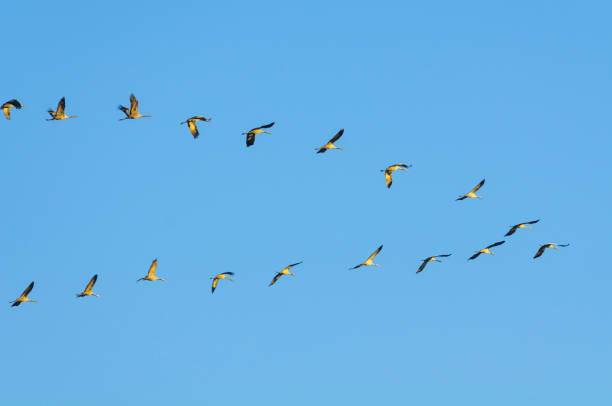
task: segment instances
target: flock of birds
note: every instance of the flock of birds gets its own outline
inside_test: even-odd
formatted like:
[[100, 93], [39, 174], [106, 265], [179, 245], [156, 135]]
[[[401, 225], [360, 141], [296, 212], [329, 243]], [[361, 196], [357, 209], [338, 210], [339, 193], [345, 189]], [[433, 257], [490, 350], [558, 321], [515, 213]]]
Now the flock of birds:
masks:
[[[152, 116], [140, 114], [138, 110], [139, 104], [135, 96], [130, 94], [130, 108], [122, 106], [117, 107], [126, 115], [121, 120], [142, 118]], [[78, 116], [69, 116], [65, 114], [66, 102], [63, 96], [58, 103], [55, 110], [49, 108], [48, 112], [51, 117], [47, 121], [72, 119]], [[254, 145], [256, 134], [272, 134], [266, 130], [270, 128], [276, 123], [272, 122], [255, 128], [241, 134], [246, 135], [246, 147]], [[391, 165], [380, 171], [384, 173], [387, 188], [392, 187], [393, 177], [393, 172], [399, 170], [406, 171], [412, 166], [401, 163]], [[187, 124], [190, 132], [195, 139], [200, 135], [197, 125], [198, 121], [208, 122], [212, 120], [203, 116], [193, 116], [179, 124]], [[343, 150], [334, 144], [342, 137], [345, 130], [341, 129], [324, 145], [316, 150], [318, 154], [334, 149]], [[17, 99], [12, 99], [0, 105], [6, 119], [11, 120], [11, 108], [20, 109], [24, 107]], [[146, 275], [136, 281], [166, 281], [156, 275], [157, 265], [157, 259], [153, 259]], [[34, 282], [31, 282], [18, 298], [10, 302], [14, 307], [26, 302], [37, 302], [28, 297], [34, 286]], [[274, 285], [283, 275], [296, 276], [290, 270], [303, 262], [298, 262], [289, 265], [275, 274], [268, 286]], [[490, 249], [505, 244], [505, 239], [489, 245], [475, 252], [468, 260], [474, 260], [482, 254], [495, 255]], [[226, 279], [233, 282], [233, 272], [223, 272], [212, 277], [211, 293], [215, 292], [220, 280]], [[97, 273], [89, 281], [84, 290], [76, 295], [77, 297], [100, 296], [92, 291], [98, 277]], [[380, 266], [372, 261], [381, 251], [384, 245], [380, 245], [366, 260], [350, 269], [355, 269], [365, 266]], [[505, 236], [510, 236], [520, 229], [525, 228], [530, 229], [532, 225], [538, 223], [540, 219], [512, 225]], [[566, 247], [570, 244], [547, 243], [540, 246], [533, 258], [538, 258], [548, 249], [559, 249], [559, 247]], [[423, 271], [429, 262], [441, 262], [440, 258], [448, 257], [452, 254], [441, 254], [425, 258], [417, 270], [417, 274]], [[485, 184], [485, 178], [469, 192], [458, 197], [457, 201], [473, 198], [483, 199], [475, 193]]]

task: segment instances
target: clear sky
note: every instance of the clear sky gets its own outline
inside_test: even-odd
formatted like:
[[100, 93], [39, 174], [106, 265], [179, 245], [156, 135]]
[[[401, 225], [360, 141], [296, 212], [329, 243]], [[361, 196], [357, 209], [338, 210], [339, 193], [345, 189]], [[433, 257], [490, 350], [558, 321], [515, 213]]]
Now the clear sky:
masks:
[[[339, 2], [51, 2], [10, 2], [3, 4], [3, 70], [0, 103], [16, 97], [26, 106], [7, 121], [0, 117], [1, 247], [0, 297], [9, 302], [34, 280], [33, 303], [2, 310], [0, 402], [47, 405], [172, 404], [249, 405], [379, 404], [398, 405], [608, 405], [612, 396], [609, 238], [612, 66], [609, 2]], [[510, 225], [540, 218], [533, 230], [519, 230], [491, 255], [467, 262], [472, 252], [501, 239]], [[128, 103], [131, 91], [140, 99], [140, 112], [154, 117], [123, 121], [116, 105]], [[213, 117], [195, 141], [180, 122], [195, 113]], [[64, 95], [74, 120], [47, 122], [47, 111]], [[397, 173], [389, 191], [379, 170], [398, 161], [414, 165], [408, 172]], [[242, 131], [273, 121], [277, 124], [247, 149]], [[314, 152], [343, 127], [342, 151]], [[235, 271], [235, 282], [223, 281], [211, 296], [209, 277], [224, 271]], [[96, 272], [99, 298], [74, 296]], [[157, 256], [158, 274], [168, 282], [137, 282]], [[273, 287], [267, 286], [277, 270], [297, 261], [305, 261]], [[484, 178], [483, 199], [454, 200]], [[531, 259], [540, 243], [571, 243], [568, 247]], [[454, 255], [415, 274], [422, 258], [447, 252]], [[348, 271], [384, 243], [376, 262], [382, 265]]]

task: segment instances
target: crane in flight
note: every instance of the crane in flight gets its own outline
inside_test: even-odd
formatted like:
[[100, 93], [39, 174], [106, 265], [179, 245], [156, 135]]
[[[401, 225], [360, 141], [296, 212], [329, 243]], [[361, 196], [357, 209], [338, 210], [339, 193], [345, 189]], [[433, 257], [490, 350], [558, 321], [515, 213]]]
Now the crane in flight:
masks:
[[492, 248], [501, 245], [505, 243], [505, 241], [500, 241], [492, 244], [478, 251], [467, 260], [472, 260], [478, 257], [479, 255], [484, 254], [495, 255], [494, 253], [489, 250]]
[[48, 112], [52, 118], [50, 119], [46, 119], [47, 121], [60, 120], [64, 120], [78, 117], [76, 116], [67, 116], [65, 113], [65, 97], [62, 97], [58, 103], [56, 110], [48, 109]]
[[485, 179], [483, 179], [480, 183], [473, 188], [470, 192], [464, 195], [460, 196], [456, 199], [457, 201], [466, 199], [467, 198], [477, 198], [482, 199], [482, 196], [477, 196], [475, 192], [479, 190], [484, 184], [485, 183]]
[[269, 284], [269, 287], [273, 285], [278, 281], [281, 276], [286, 275], [290, 275], [295, 277], [296, 275], [290, 272], [291, 268], [298, 265], [302, 263], [302, 261], [300, 261], [300, 262], [292, 264], [289, 265], [282, 270], [276, 273], [276, 274], [273, 279]]
[[153, 117], [149, 115], [143, 115], [138, 112], [139, 103], [134, 94], [132, 93], [130, 96], [130, 108], [124, 107], [123, 105], [119, 105], [118, 108], [120, 110], [127, 116], [118, 120], [120, 121], [130, 119], [134, 119], [144, 117]]
[[317, 149], [317, 153], [323, 153], [330, 149], [335, 149], [342, 150], [343, 148], [335, 146], [334, 143], [340, 139], [344, 132], [344, 129], [341, 129], [338, 133], [334, 135], [334, 137], [329, 140], [325, 145], [319, 148], [315, 148], [316, 151]]
[[373, 263], [373, 259], [377, 256], [382, 249], [384, 245], [381, 245], [362, 263], [348, 269], [356, 269], [362, 266], [374, 266], [378, 267], [380, 265], [378, 264]]
[[12, 307], [15, 307], [20, 305], [21, 303], [26, 302], [38, 302], [35, 300], [29, 299], [28, 296], [34, 286], [34, 282], [31, 282], [29, 285], [22, 293], [18, 298], [13, 301], [12, 301], [8, 303], [12, 303]]
[[242, 133], [242, 135], [246, 135], [246, 143], [247, 147], [249, 147], [253, 145], [255, 141], [255, 136], [261, 133], [272, 134], [268, 131], [263, 130], [272, 127], [275, 123], [276, 122], [271, 122], [271, 123], [254, 128], [250, 130], [246, 133]]

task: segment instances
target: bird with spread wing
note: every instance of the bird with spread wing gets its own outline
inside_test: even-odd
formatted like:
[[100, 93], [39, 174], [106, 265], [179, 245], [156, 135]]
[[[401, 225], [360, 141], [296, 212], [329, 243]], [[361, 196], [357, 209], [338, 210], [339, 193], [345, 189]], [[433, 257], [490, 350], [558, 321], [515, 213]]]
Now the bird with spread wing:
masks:
[[137, 280], [138, 281], [144, 280], [147, 281], [154, 281], [158, 280], [161, 281], [165, 281], [165, 279], [157, 277], [156, 274], [157, 263], [157, 259], [154, 259], [152, 262], [150, 267], [146, 276]]
[[78, 117], [76, 116], [67, 116], [65, 113], [65, 97], [62, 97], [60, 101], [58, 103], [56, 110], [48, 109], [48, 112], [52, 118], [48, 119], [46, 119], [47, 121], [60, 120], [64, 120]]
[[249, 147], [253, 145], [255, 141], [255, 136], [258, 134], [262, 133], [271, 134], [270, 132], [263, 130], [271, 127], [276, 123], [274, 122], [273, 122], [266, 125], [263, 125], [259, 127], [254, 128], [250, 130], [246, 133], [242, 133], [242, 135], [246, 135], [246, 143], [247, 147]]
[[539, 219], [536, 220], [522, 223], [521, 223], [511, 226], [509, 231], [505, 234], [505, 236], [509, 236], [513, 234], [519, 229], [524, 228], [530, 229], [533, 227], [528, 226], [539, 222]]
[[383, 247], [383, 245], [381, 245], [362, 263], [348, 269], [356, 269], [362, 266], [374, 266], [378, 267], [380, 265], [378, 264], [373, 263], [373, 259], [379, 254]]
[[38, 302], [35, 300], [29, 299], [28, 296], [34, 286], [34, 282], [31, 282], [29, 286], [25, 289], [19, 297], [13, 301], [12, 301], [8, 303], [12, 303], [12, 307], [15, 307], [20, 305], [21, 303], [26, 302]]
[[485, 179], [483, 179], [480, 183], [473, 188], [470, 192], [464, 195], [460, 196], [456, 199], [457, 201], [466, 199], [467, 198], [477, 198], [482, 199], [482, 196], [478, 196], [474, 193], [477, 191], [484, 185], [485, 181]]
[[300, 262], [292, 264], [289, 265], [282, 270], [276, 273], [276, 274], [273, 279], [269, 284], [269, 287], [273, 285], [278, 281], [281, 276], [286, 275], [297, 276], [289, 271], [291, 268], [298, 265], [302, 263], [302, 261], [300, 261]]
[[194, 139], [198, 138], [199, 134], [198, 128], [197, 125], [197, 121], [211, 122], [210, 121], [212, 120], [206, 118], [202, 116], [195, 116], [191, 117], [185, 121], [180, 123], [181, 125], [187, 123], [188, 125], [189, 130], [191, 133]]
[[428, 263], [433, 262], [443, 262], [437, 258], [444, 257], [448, 257], [452, 255], [453, 254], [440, 254], [442, 255], [437, 255], [428, 257], [424, 259], [422, 263], [416, 272], [417, 274], [423, 271]]
[[97, 280], [98, 276], [96, 273], [90, 280], [86, 286], [84, 290], [76, 295], [77, 297], [94, 296], [99, 297], [101, 296], [97, 294], [92, 291], [93, 287], [95, 284]]
[[11, 119], [10, 109], [13, 108], [20, 109], [24, 107], [17, 99], [12, 99], [2, 104], [0, 107], [2, 109], [5, 116], [7, 120]]
[[397, 164], [391, 165], [385, 169], [381, 170], [381, 172], [384, 172], [386, 184], [388, 188], [390, 188], [392, 184], [392, 175], [394, 171], [398, 170], [402, 170], [407, 171], [408, 168], [412, 167], [412, 165], [408, 165], [401, 163]]
[[343, 148], [335, 146], [334, 143], [340, 139], [344, 132], [344, 129], [341, 129], [340, 131], [323, 146], [319, 148], [315, 148], [316, 151], [317, 149], [317, 153], [323, 153], [330, 149], [335, 149], [342, 150]]
[[224, 279], [226, 279], [233, 282], [233, 280], [228, 276], [232, 276], [235, 274], [232, 272], [227, 271], [229, 272], [224, 272], [216, 275], [210, 279], [214, 279], [213, 280], [211, 289], [213, 294], [218, 284], [219, 280]]
[[490, 251], [490, 247], [491, 248], [501, 245], [505, 243], [505, 241], [501, 241], [494, 243], [478, 251], [467, 260], [472, 260], [478, 257], [479, 255], [484, 254], [495, 255], [494, 253]]
[[558, 250], [559, 248], [557, 247], [566, 247], [570, 245], [568, 244], [548, 243], [541, 246], [540, 247], [534, 256], [534, 259], [539, 257], [543, 254], [546, 249], [551, 248]]
[[118, 109], [124, 113], [126, 117], [119, 119], [119, 121], [130, 119], [134, 119], [144, 117], [153, 117], [150, 115], [144, 115], [140, 114], [138, 110], [140, 104], [133, 93], [130, 95], [130, 108], [124, 107], [123, 105], [119, 105]]

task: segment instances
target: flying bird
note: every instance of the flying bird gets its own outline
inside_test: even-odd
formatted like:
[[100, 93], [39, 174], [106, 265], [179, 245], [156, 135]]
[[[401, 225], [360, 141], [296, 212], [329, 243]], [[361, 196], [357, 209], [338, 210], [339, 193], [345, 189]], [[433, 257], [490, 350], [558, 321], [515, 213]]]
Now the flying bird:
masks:
[[138, 101], [134, 95], [135, 94], [130, 94], [130, 108], [125, 107], [121, 105], [117, 108], [121, 111], [127, 116], [118, 120], [121, 121], [127, 119], [134, 119], [142, 117], [153, 117], [149, 115], [143, 115], [139, 113], [138, 108]]
[[270, 132], [263, 130], [271, 127], [276, 123], [274, 122], [273, 122], [266, 125], [263, 125], [259, 127], [254, 128], [250, 130], [246, 133], [242, 133], [242, 135], [246, 135], [246, 143], [247, 147], [248, 147], [254, 144], [256, 134], [262, 133], [271, 134]]
[[464, 195], [463, 195], [456, 199], [457, 201], [466, 199], [467, 198], [477, 198], [482, 199], [482, 196], [478, 196], [474, 193], [477, 191], [484, 185], [485, 181], [485, 179], [483, 179], [480, 183], [473, 188], [470, 192]]
[[11, 302], [13, 307], [19, 306], [21, 303], [26, 302], [37, 302], [36, 300], [32, 300], [27, 297], [33, 288], [35, 282], [31, 282], [30, 284], [23, 292], [18, 298]]
[[62, 120], [74, 118], [78, 117], [76, 116], [67, 116], [65, 113], [65, 97], [62, 97], [62, 98], [58, 103], [56, 110], [54, 112], [52, 109], [48, 109], [48, 112], [52, 118], [50, 119], [45, 119], [48, 121], [58, 120]]
[[269, 286], [271, 286], [275, 284], [282, 275], [286, 275], [297, 276], [289, 271], [291, 268], [298, 265], [302, 263], [302, 261], [300, 261], [300, 262], [288, 265], [288, 266], [279, 272], [277, 272], [273, 279], [269, 284]]
[[522, 223], [521, 223], [511, 226], [510, 230], [505, 234], [505, 236], [509, 236], [515, 233], [517, 229], [524, 228], [532, 229], [531, 228], [533, 227], [527, 226], [539, 222], [539, 219], [536, 220], [528, 222]]
[[537, 252], [533, 257], [534, 259], [540, 257], [544, 252], [547, 248], [553, 248], [558, 250], [558, 247], [566, 247], [570, 245], [568, 244], [560, 244], [552, 243], [548, 243], [541, 246], [540, 247]]
[[444, 254], [442, 255], [430, 256], [423, 260], [423, 262], [418, 269], [416, 273], [418, 274], [418, 273], [422, 272], [428, 263], [431, 262], [437, 261], [438, 262], [443, 262], [437, 258], [444, 257], [448, 257], [452, 255], [453, 254]]
[[467, 260], [472, 260], [476, 258], [481, 254], [484, 254], [495, 255], [494, 253], [490, 251], [490, 247], [491, 248], [501, 245], [505, 243], [505, 241], [500, 241], [490, 245], [485, 248], [478, 251]]
[[86, 286], [84, 290], [76, 295], [77, 297], [94, 296], [99, 297], [101, 296], [97, 294], [93, 292], [92, 291], [93, 287], [95, 284], [97, 280], [98, 275], [96, 273], [90, 280]]
[[233, 280], [228, 276], [232, 276], [235, 274], [232, 272], [225, 272], [217, 275], [213, 278], [212, 287], [212, 292], [213, 294], [215, 290], [220, 279], [228, 279], [228, 280], [233, 282]]
[[341, 150], [344, 148], [338, 147], [337, 147], [333, 144], [343, 135], [344, 129], [341, 129], [338, 133], [323, 146], [319, 148], [315, 148], [317, 151], [317, 153], [323, 153], [325, 152], [329, 149], [337, 149]]
[[202, 116], [195, 116], [191, 117], [185, 121], [180, 123], [181, 125], [187, 123], [190, 131], [194, 139], [198, 138], [199, 134], [199, 132], [197, 126], [197, 121], [202, 121], [209, 122], [212, 120], [206, 118]]
[[138, 281], [142, 280], [151, 281], [157, 281], [155, 280], [165, 281], [165, 279], [157, 277], [156, 274], [157, 263], [157, 259], [154, 259], [150, 267], [146, 276], [137, 280]]
[[399, 164], [395, 164], [390, 166], [385, 169], [381, 170], [381, 172], [384, 172], [386, 183], [388, 188], [390, 188], [392, 184], [392, 175], [394, 171], [398, 170], [402, 170], [407, 171], [408, 168], [412, 167], [412, 165], [408, 165], [401, 163]]
[[348, 269], [354, 269], [358, 268], [362, 266], [379, 266], [379, 264], [372, 263], [375, 256], [382, 250], [383, 246], [384, 245], [381, 245], [362, 263], [353, 267]]
[[22, 109], [20, 108], [24, 107], [18, 100], [14, 99], [13, 99], [6, 102], [0, 106], [0, 108], [2, 108], [4, 114], [7, 120], [10, 120], [11, 116], [10, 111], [11, 108]]

